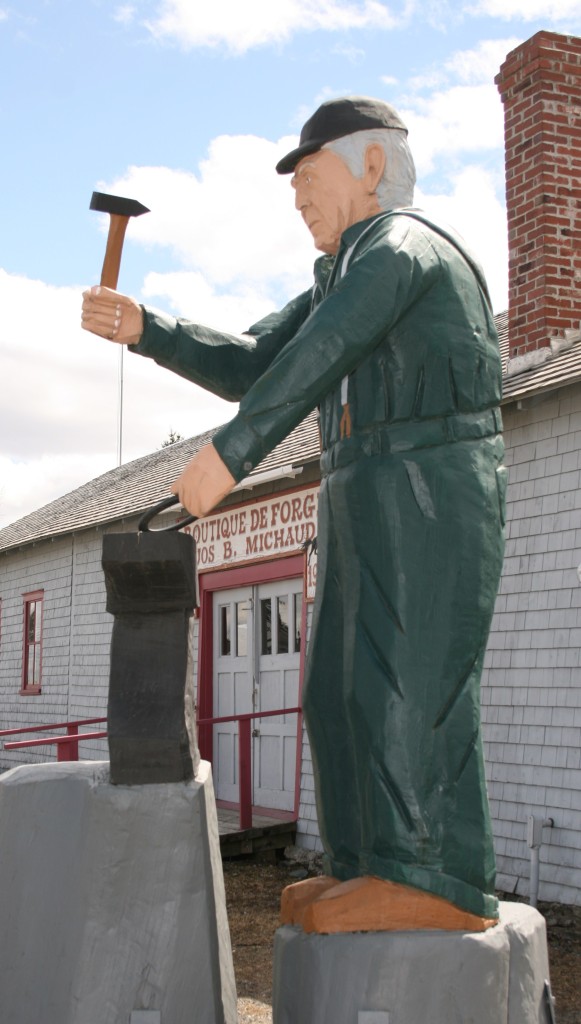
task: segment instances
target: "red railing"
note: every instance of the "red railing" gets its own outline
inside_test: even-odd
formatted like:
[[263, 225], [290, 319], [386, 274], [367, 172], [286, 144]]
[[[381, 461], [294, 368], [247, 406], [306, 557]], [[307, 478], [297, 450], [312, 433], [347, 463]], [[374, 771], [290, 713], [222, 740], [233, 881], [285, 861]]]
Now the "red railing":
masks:
[[12, 742], [4, 743], [4, 749], [9, 750], [40, 746], [57, 745], [57, 762], [79, 761], [79, 742], [81, 741], [103, 738], [107, 736], [107, 731], [79, 733], [79, 727], [107, 722], [105, 717], [72, 721], [0, 731], [0, 737], [45, 732], [57, 729], [67, 729], [67, 735], [57, 737], [51, 736]]
[[[237, 721], [239, 738], [238, 751], [240, 823], [240, 830], [252, 828], [252, 785], [251, 722], [256, 719], [302, 713], [301, 707], [295, 707], [253, 713], [207, 718], [198, 721], [197, 725], [211, 726], [222, 723]], [[79, 727], [102, 723], [107, 721], [105, 717], [96, 718], [0, 731], [0, 737], [45, 732], [60, 728], [67, 729], [67, 735], [56, 737], [52, 736], [4, 743], [4, 749], [10, 750], [49, 745], [57, 745], [57, 762], [79, 761], [79, 742], [107, 737], [107, 731], [91, 732], [79, 732]]]
[[289, 714], [300, 714], [303, 708], [295, 707], [263, 712], [258, 712], [201, 719], [197, 724], [207, 726], [223, 723], [237, 721], [239, 741], [238, 748], [240, 829], [244, 830], [252, 827], [252, 767], [251, 744], [251, 722], [256, 719], [281, 716]]

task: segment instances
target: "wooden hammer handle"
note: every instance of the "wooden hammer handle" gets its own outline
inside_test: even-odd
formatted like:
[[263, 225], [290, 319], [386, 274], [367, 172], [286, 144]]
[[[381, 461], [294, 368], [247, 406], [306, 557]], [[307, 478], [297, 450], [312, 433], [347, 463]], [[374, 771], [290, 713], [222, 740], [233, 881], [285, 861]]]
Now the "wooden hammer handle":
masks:
[[126, 229], [129, 221], [129, 217], [117, 214], [110, 214], [110, 222], [105, 255], [102, 270], [100, 284], [116, 291], [118, 281], [122, 251]]

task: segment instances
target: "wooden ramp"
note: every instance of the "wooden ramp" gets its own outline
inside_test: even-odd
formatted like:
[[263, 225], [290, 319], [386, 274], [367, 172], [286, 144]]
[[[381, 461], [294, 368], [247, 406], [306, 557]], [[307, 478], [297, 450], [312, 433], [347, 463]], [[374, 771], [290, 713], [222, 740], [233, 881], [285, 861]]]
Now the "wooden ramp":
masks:
[[264, 851], [282, 849], [290, 845], [294, 844], [296, 835], [296, 820], [287, 821], [261, 814], [253, 814], [252, 821], [252, 827], [244, 830], [240, 829], [238, 809], [226, 809], [218, 807], [218, 822], [221, 852], [224, 857], [232, 857]]

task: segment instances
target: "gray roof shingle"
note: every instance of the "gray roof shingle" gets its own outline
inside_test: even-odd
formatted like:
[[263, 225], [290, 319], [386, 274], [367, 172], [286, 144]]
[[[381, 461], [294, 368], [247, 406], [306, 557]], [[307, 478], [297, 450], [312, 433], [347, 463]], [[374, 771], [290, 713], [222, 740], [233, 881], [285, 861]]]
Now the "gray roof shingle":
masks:
[[[41, 540], [55, 537], [140, 514], [170, 493], [170, 486], [196, 452], [211, 440], [218, 427], [205, 433], [173, 444], [109, 471], [0, 530], [0, 552]], [[262, 461], [250, 476], [287, 465], [302, 465], [319, 457], [318, 415], [314, 411]]]
[[495, 317], [499, 337], [503, 369], [503, 404], [573, 384], [581, 379], [581, 344], [575, 344], [570, 348], [555, 355], [550, 355], [544, 363], [524, 370], [509, 377], [506, 373], [509, 355], [508, 314], [504, 312]]

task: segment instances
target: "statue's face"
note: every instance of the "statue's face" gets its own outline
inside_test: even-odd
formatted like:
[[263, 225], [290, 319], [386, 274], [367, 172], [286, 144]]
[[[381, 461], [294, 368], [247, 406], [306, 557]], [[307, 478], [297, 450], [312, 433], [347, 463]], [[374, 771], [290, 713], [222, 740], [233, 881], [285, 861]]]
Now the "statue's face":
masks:
[[295, 204], [312, 234], [316, 248], [325, 253], [336, 255], [342, 233], [350, 226], [381, 211], [375, 194], [370, 195], [364, 179], [355, 178], [340, 157], [330, 150], [323, 149], [316, 153], [305, 157], [297, 164], [291, 183], [295, 191]]

